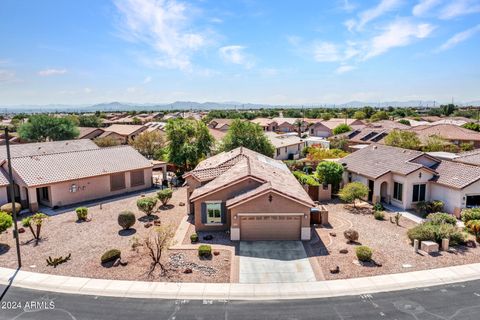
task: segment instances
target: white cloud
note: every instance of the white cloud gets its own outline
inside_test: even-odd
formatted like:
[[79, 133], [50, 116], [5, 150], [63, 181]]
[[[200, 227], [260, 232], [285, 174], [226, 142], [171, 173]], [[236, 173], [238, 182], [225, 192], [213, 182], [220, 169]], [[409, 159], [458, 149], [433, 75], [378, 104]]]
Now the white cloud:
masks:
[[365, 25], [371, 21], [399, 7], [403, 2], [403, 0], [381, 0], [376, 6], [361, 12], [358, 16], [358, 21], [350, 20], [346, 22], [347, 27], [350, 30], [354, 28], [354, 27], [358, 30], [362, 30]]
[[480, 24], [479, 24], [474, 27], [458, 33], [453, 36], [449, 39], [437, 49], [437, 52], [447, 50], [452, 48], [458, 44], [467, 40], [478, 33], [480, 33]]
[[144, 78], [143, 83], [143, 84], [147, 84], [151, 82], [152, 81], [152, 77], [150, 76], [148, 76]]
[[415, 16], [423, 16], [431, 10], [442, 2], [442, 0], [420, 0], [418, 4], [413, 7], [412, 14]]
[[174, 0], [114, 0], [116, 6], [123, 18], [121, 27], [124, 37], [130, 41], [143, 43], [153, 48], [158, 55], [154, 60], [155, 64], [162, 67], [179, 69], [184, 70], [190, 70], [192, 66], [191, 62], [193, 53], [204, 47], [207, 43], [206, 36], [201, 32], [194, 30], [192, 24], [192, 17], [188, 14], [193, 11], [184, 3]]
[[87, 88], [84, 88], [83, 92], [84, 90], [84, 93], [88, 94], [92, 92], [93, 90], [91, 88], [85, 87]]
[[335, 44], [327, 42], [318, 42], [320, 43], [315, 43], [313, 49], [314, 59], [318, 62], [333, 62], [340, 61], [342, 58], [341, 54], [338, 48]]
[[439, 18], [447, 20], [461, 16], [480, 12], [480, 0], [453, 0], [446, 6], [441, 10]]
[[343, 74], [353, 70], [357, 68], [356, 67], [351, 65], [341, 65], [334, 71], [338, 74]]
[[15, 80], [15, 72], [3, 69], [0, 69], [0, 83], [6, 83], [11, 82]]
[[364, 57], [364, 60], [383, 54], [393, 48], [398, 47], [406, 46], [418, 39], [422, 39], [428, 37], [435, 28], [433, 25], [426, 23], [414, 23], [404, 19], [398, 19], [388, 25], [384, 31], [379, 35], [374, 37], [366, 46], [367, 53]]
[[40, 70], [38, 73], [38, 75], [45, 77], [57, 75], [61, 75], [66, 73], [68, 71], [65, 69], [61, 69], [47, 68], [49, 69]]
[[341, 3], [341, 7], [343, 11], [349, 12], [353, 11], [356, 7], [357, 6], [350, 1], [348, 0], [342, 0]]
[[229, 45], [231, 46], [226, 46], [219, 48], [219, 53], [222, 59], [226, 62], [245, 66], [248, 69], [253, 67], [254, 63], [252, 58], [245, 53], [245, 47], [240, 45]]

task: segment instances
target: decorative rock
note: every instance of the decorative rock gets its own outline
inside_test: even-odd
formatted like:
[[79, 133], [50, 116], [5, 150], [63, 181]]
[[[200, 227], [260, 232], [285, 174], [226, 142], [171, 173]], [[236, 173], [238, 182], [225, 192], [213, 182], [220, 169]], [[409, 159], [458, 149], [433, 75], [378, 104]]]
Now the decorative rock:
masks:
[[121, 261], [121, 259], [119, 258], [116, 260], [115, 261], [113, 264], [113, 267], [118, 267], [120, 265]]
[[187, 268], [182, 272], [186, 274], [190, 274], [194, 271], [190, 268]]
[[18, 229], [18, 233], [24, 233], [25, 231], [26, 230], [22, 227]]
[[348, 249], [342, 249], [338, 251], [340, 252], [339, 253], [343, 254], [347, 254], [348, 253]]
[[219, 251], [215, 251], [212, 253], [216, 256], [217, 256], [221, 253]]
[[383, 265], [383, 264], [379, 262], [375, 262], [375, 265], [378, 267], [382, 267]]
[[414, 239], [414, 252], [417, 253], [418, 253], [419, 247], [419, 241], [418, 239]]
[[477, 245], [476, 245], [475, 241], [471, 240], [467, 240], [469, 241], [466, 241], [466, 246], [469, 248], [476, 248]]
[[155, 220], [154, 223], [155, 226], [160, 226], [161, 225], [161, 221], [159, 220]]
[[122, 266], [127, 266], [128, 265], [128, 261], [124, 260], [120, 260], [119, 264]]
[[422, 241], [421, 244], [421, 250], [429, 254], [432, 253], [438, 253], [439, 249], [439, 247], [438, 243], [431, 241]]
[[152, 225], [152, 223], [148, 222], [150, 223], [147, 223], [143, 226], [146, 228], [150, 228]]
[[185, 203], [184, 202], [180, 202], [179, 205], [180, 206], [185, 206]]
[[442, 238], [441, 245], [441, 250], [446, 251], [450, 250], [449, 249], [449, 239], [447, 238], [443, 239]]
[[36, 265], [31, 265], [28, 267], [32, 268], [36, 268]]
[[329, 234], [331, 235], [329, 236], [336, 237], [336, 233], [334, 232], [330, 232]]
[[412, 265], [410, 264], [403, 264], [402, 267], [405, 268], [412, 268]]
[[334, 267], [336, 268], [331, 268], [330, 271], [330, 273], [334, 274], [338, 274], [340, 271], [340, 270], [339, 266]]
[[203, 240], [213, 240], [214, 236], [213, 238], [213, 235], [207, 235], [203, 237]]

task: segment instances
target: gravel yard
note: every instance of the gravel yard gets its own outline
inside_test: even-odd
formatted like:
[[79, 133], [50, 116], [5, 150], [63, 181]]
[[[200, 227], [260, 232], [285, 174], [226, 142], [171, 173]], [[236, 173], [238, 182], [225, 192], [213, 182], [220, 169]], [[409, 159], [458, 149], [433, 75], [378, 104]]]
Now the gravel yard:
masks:
[[[167, 250], [162, 259], [168, 270], [167, 275], [162, 277], [158, 266], [153, 275], [148, 275], [150, 260], [143, 245], [132, 251], [132, 243], [136, 239], [141, 240], [151, 232], [153, 228], [145, 228], [141, 218], [145, 215], [136, 208], [136, 202], [139, 196], [132, 196], [103, 203], [101, 210], [98, 204], [89, 208], [89, 216], [93, 219], [88, 222], [77, 222], [76, 214], [73, 210], [54, 216], [49, 217], [42, 228], [42, 240], [36, 247], [34, 242], [27, 243], [32, 237], [28, 228], [20, 236], [23, 265], [23, 270], [44, 273], [82, 277], [131, 280], [176, 281], [201, 282], [229, 282], [230, 274], [230, 250], [220, 250], [218, 256], [214, 256], [209, 260], [200, 259], [196, 250]], [[180, 188], [175, 191], [168, 207], [155, 212], [162, 225], [170, 225], [176, 230], [181, 220], [186, 215], [186, 206], [179, 206], [179, 202], [186, 202], [186, 188]], [[0, 267], [16, 268], [16, 255], [15, 242], [12, 236], [13, 227], [6, 232], [0, 235]], [[120, 266], [107, 268], [100, 265], [100, 257], [106, 251], [113, 248], [121, 250], [123, 260], [129, 263], [125, 266]], [[137, 219], [132, 232], [121, 232], [121, 228], [117, 222], [118, 213], [124, 210], [130, 210], [134, 212]], [[65, 256], [71, 253], [71, 260], [54, 268], [46, 265], [46, 260], [49, 256], [54, 257]], [[190, 274], [182, 273], [188, 265], [194, 271]]]
[[[310, 243], [327, 280], [370, 276], [384, 274], [405, 272], [464, 264], [480, 262], [480, 247], [474, 248], [469, 248], [462, 246], [458, 247], [452, 252], [440, 252], [438, 256], [433, 256], [415, 253], [406, 234], [409, 229], [417, 224], [403, 217], [400, 220], [400, 227], [388, 220], [395, 215], [386, 211], [384, 222], [375, 220], [369, 209], [358, 210], [354, 213], [346, 208], [344, 204], [337, 204], [328, 204], [330, 228], [319, 227], [314, 232], [315, 237]], [[383, 266], [368, 265], [362, 266], [356, 263], [355, 246], [361, 244], [371, 247], [374, 252], [372, 259]], [[343, 232], [349, 228], [353, 228], [359, 232], [359, 244], [347, 244]], [[331, 275], [330, 269], [340, 266], [340, 273]], [[340, 249], [348, 249], [348, 254], [339, 253]], [[319, 235], [321, 241], [316, 237], [315, 232]], [[330, 234], [335, 232], [336, 236]]]

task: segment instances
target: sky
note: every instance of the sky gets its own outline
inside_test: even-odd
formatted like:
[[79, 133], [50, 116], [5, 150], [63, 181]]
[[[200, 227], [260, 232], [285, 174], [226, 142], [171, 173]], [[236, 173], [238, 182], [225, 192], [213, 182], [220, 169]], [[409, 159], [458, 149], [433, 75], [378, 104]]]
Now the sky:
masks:
[[480, 0], [196, 0], [89, 0], [75, 1], [53, 0], [1, 0], [0, 5], [0, 105], [70, 104], [77, 105], [107, 102], [165, 103], [177, 101], [218, 102], [232, 101], [282, 105], [299, 104], [344, 103], [350, 101], [406, 101], [410, 100], [463, 101], [480, 100]]

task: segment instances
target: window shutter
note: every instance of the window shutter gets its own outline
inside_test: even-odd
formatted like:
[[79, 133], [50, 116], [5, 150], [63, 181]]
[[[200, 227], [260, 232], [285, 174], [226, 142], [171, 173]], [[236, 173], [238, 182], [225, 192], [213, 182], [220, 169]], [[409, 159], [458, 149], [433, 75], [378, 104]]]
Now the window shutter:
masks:
[[226, 222], [227, 224], [227, 213], [226, 204], [227, 203], [223, 202], [221, 204], [221, 223], [225, 224]]
[[204, 203], [201, 203], [201, 222], [204, 224], [208, 223], [207, 222], [207, 216], [206, 207], [206, 203], [202, 202]]

